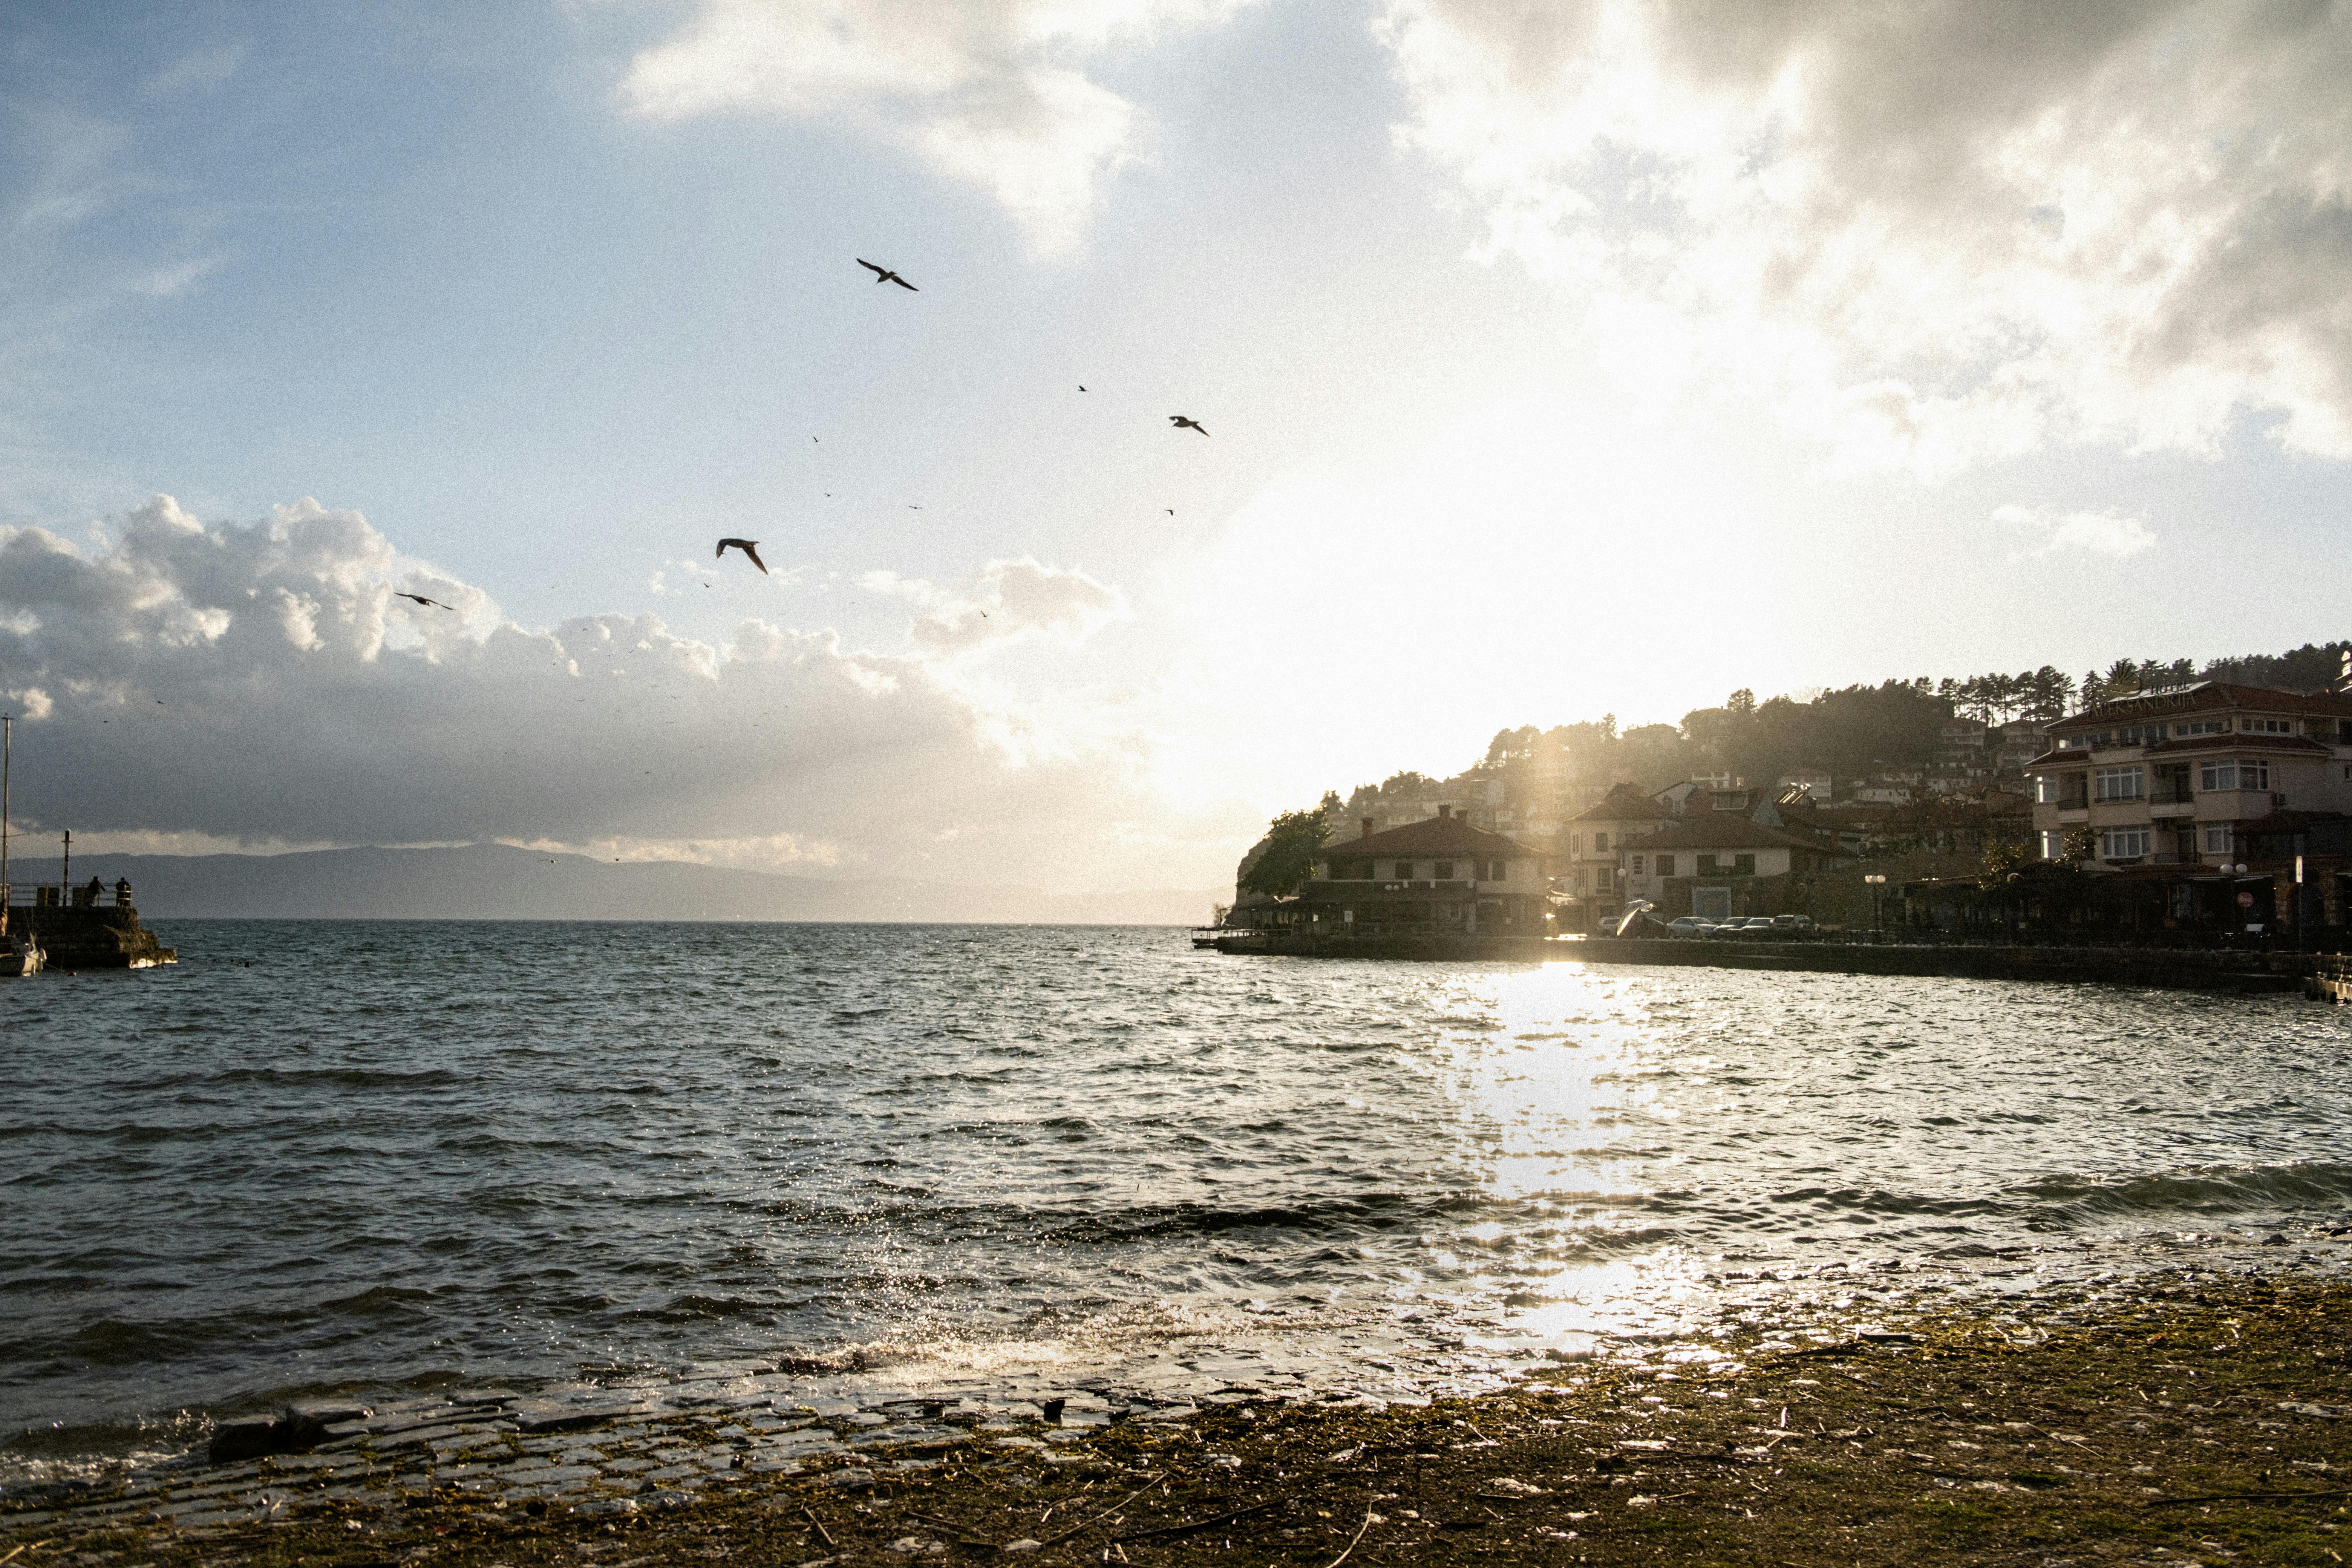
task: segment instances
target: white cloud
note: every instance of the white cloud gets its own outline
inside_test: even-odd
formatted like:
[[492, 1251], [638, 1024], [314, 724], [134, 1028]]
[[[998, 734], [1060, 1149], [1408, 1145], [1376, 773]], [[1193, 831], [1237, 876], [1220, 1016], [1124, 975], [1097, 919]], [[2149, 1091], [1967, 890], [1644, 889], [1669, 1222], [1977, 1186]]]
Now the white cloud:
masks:
[[1581, 294], [1604, 345], [1683, 364], [1695, 383], [1769, 392], [1795, 424], [1833, 444], [1842, 466], [1944, 470], [2054, 442], [2112, 441], [2140, 447], [2212, 451], [2234, 416], [2252, 409], [2291, 449], [2352, 458], [2352, 16], [2343, 8], [2229, 0], [2066, 6], [1937, 0], [1876, 5], [1710, 5], [1594, 0], [1533, 7], [1506, 0], [1394, 0], [1381, 27], [1413, 106], [1399, 138], [1455, 174], [1487, 209], [1487, 255], [1509, 254]]
[[[1202, 885], [1230, 860], [1233, 823], [1178, 827], [1146, 789], [1150, 748], [1098, 714], [1047, 713], [1018, 694], [967, 689], [946, 658], [857, 653], [831, 634], [745, 621], [719, 646], [677, 636], [653, 615], [586, 615], [541, 631], [507, 622], [479, 589], [403, 555], [358, 513], [299, 501], [256, 523], [205, 525], [160, 496], [84, 550], [43, 529], [0, 529], [0, 679], [22, 708], [16, 798], [18, 823], [193, 843], [438, 843], [499, 839], [634, 858], [659, 857], [1076, 888]], [[940, 600], [938, 646], [960, 649], [958, 605], [984, 604], [1032, 636], [1076, 639], [1122, 608], [1118, 592], [1078, 573], [1021, 561], [992, 563], [966, 591]], [[457, 605], [456, 615], [394, 597], [397, 586]]]
[[909, 147], [945, 174], [987, 189], [1019, 224], [1039, 254], [1065, 252], [1079, 243], [1103, 181], [1136, 156], [1138, 111], [1132, 104], [1090, 79], [1080, 68], [1089, 55], [1220, 19], [1236, 7], [1233, 0], [996, 0], [947, 5], [908, 0], [706, 0], [680, 34], [635, 56], [622, 84], [623, 99], [635, 112], [659, 120], [746, 110], [845, 123]]
[[2075, 552], [2120, 558], [2137, 554], [2154, 546], [2158, 542], [2141, 519], [2113, 512], [2062, 511], [2053, 509], [2006, 505], [1994, 510], [1994, 521], [2042, 534], [2041, 545], [2026, 553], [2038, 556], [2067, 552]]
[[910, 600], [927, 612], [911, 627], [916, 642], [933, 652], [949, 655], [967, 653], [1016, 639], [1046, 638], [1073, 647], [1129, 613], [1122, 594], [1079, 570], [1051, 567], [1025, 558], [991, 561], [969, 584], [954, 591], [887, 572], [868, 573], [859, 580], [866, 589]]

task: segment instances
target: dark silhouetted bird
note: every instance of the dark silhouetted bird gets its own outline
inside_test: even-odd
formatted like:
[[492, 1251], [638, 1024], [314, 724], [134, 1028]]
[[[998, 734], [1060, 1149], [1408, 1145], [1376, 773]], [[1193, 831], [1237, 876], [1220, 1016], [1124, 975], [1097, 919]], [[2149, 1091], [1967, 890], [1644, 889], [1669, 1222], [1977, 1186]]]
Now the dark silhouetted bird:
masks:
[[1165, 509], [1167, 515], [1172, 517], [1176, 515], [1173, 509]]
[[454, 611], [454, 607], [423, 595], [401, 591], [394, 591], [397, 596], [411, 600], [422, 606], [441, 608]]
[[1189, 428], [1197, 431], [1205, 437], [1210, 434], [1195, 420], [1184, 416], [1170, 416], [1174, 427], [1181, 429]]
[[1087, 387], [1082, 384], [1078, 385], [1077, 389], [1083, 393], [1087, 392]]
[[736, 538], [724, 538], [719, 541], [714, 552], [714, 557], [722, 557], [726, 550], [731, 547], [740, 549], [747, 557], [765, 575], [768, 571], [756, 550], [757, 541]]
[[911, 291], [920, 291], [896, 272], [857, 258], [857, 264], [876, 274], [877, 283], [893, 282]]

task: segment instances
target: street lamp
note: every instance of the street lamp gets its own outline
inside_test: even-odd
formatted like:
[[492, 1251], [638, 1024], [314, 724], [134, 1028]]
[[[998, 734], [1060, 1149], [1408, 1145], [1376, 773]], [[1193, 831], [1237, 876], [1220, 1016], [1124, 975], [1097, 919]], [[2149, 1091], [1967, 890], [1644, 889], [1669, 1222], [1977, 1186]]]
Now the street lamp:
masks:
[[1874, 942], [1883, 941], [1880, 900], [1884, 885], [1887, 879], [1884, 874], [1866, 874], [1864, 880], [1873, 888], [1874, 900]]

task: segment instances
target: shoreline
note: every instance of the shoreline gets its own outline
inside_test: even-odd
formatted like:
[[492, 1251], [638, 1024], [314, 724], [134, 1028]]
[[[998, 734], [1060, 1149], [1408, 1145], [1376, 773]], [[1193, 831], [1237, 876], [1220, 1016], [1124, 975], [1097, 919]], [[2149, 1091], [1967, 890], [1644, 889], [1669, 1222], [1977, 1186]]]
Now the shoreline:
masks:
[[[103, 1551], [121, 1562], [540, 1563], [725, 1559], [751, 1563], [888, 1563], [946, 1555], [1039, 1562], [1178, 1562], [1213, 1551], [1221, 1563], [1439, 1562], [1997, 1562], [2252, 1551], [2261, 1561], [2330, 1563], [2351, 1520], [2352, 1281], [2194, 1268], [2071, 1284], [1897, 1314], [1830, 1313], [1799, 1332], [1727, 1322], [1712, 1334], [1613, 1346], [1605, 1359], [1536, 1365], [1507, 1390], [1413, 1403], [1275, 1393], [1243, 1382], [1183, 1405], [1074, 1393], [1059, 1409], [1012, 1400], [908, 1399], [868, 1409], [774, 1394], [761, 1405], [688, 1393], [660, 1408], [629, 1390], [608, 1390], [605, 1408], [478, 1390], [470, 1423], [452, 1408], [377, 1412], [310, 1453], [180, 1471], [167, 1495], [121, 1490], [0, 1503], [0, 1552], [26, 1566]], [[635, 1480], [634, 1495], [583, 1476], [589, 1455]]]
[[2058, 945], [1810, 940], [1775, 942], [1571, 936], [1543, 938], [1464, 936], [1333, 938], [1274, 931], [1197, 935], [1196, 943], [1228, 956], [1439, 962], [1577, 963], [1612, 965], [1734, 969], [1877, 976], [2114, 984], [2136, 988], [2249, 994], [2302, 994], [2318, 1000], [2319, 978], [2341, 973], [2342, 955], [2262, 948], [2083, 947]]

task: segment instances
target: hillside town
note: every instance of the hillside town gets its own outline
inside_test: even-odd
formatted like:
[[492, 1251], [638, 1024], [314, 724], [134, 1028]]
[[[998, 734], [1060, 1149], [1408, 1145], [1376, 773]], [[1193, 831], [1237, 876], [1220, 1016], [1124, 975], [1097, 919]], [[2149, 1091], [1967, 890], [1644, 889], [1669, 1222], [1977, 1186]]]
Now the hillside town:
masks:
[[1619, 729], [1614, 720], [1497, 733], [1483, 759], [1448, 778], [1407, 772], [1278, 819], [1242, 862], [1227, 926], [1352, 934], [1697, 934], [1748, 926], [2017, 940], [2304, 940], [2344, 929], [2352, 881], [2352, 644], [2331, 644], [2277, 657], [2196, 665], [2123, 662], [2075, 682], [2052, 670], [1963, 681], [1900, 681], [1758, 701], [1747, 690], [1674, 724]]

